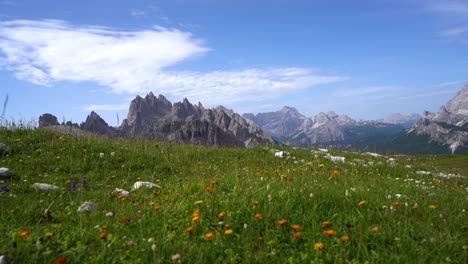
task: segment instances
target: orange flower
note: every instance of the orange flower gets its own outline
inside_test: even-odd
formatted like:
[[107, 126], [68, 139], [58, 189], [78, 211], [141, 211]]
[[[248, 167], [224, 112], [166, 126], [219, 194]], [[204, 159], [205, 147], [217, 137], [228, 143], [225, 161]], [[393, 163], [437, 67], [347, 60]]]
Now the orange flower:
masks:
[[432, 204], [427, 207], [431, 209], [436, 209], [436, 205]]
[[394, 202], [393, 205], [396, 209], [397, 208], [401, 206], [402, 205], [398, 202]]
[[53, 262], [55, 263], [53, 264], [65, 264], [67, 259], [67, 257], [65, 256], [61, 256]]
[[297, 232], [301, 227], [300, 225], [294, 224], [290, 226], [290, 229]]
[[322, 242], [317, 242], [319, 243], [315, 243], [313, 247], [314, 250], [319, 250], [323, 249], [324, 245]]
[[321, 226], [324, 228], [328, 227], [332, 224], [331, 223], [330, 221], [325, 221], [321, 223]]
[[200, 210], [198, 209], [194, 211], [192, 215], [192, 217], [199, 216], [200, 214]]
[[257, 220], [261, 220], [262, 219], [262, 215], [260, 213], [256, 213], [258, 214], [255, 214], [254, 218]]
[[367, 202], [365, 200], [361, 200], [358, 204], [358, 206], [362, 206]]
[[337, 170], [333, 170], [331, 173], [332, 176], [335, 176], [339, 175], [340, 172]]
[[106, 232], [102, 232], [98, 237], [98, 239], [105, 239], [107, 235], [107, 233]]
[[30, 229], [27, 229], [22, 231], [18, 234], [18, 238], [22, 238], [26, 237], [30, 235]]
[[285, 174], [286, 175], [281, 175], [281, 179], [285, 180], [288, 179], [289, 175]]
[[194, 223], [195, 223], [199, 222], [200, 218], [199, 216], [196, 216], [192, 217], [192, 218], [191, 222]]
[[169, 197], [167, 196], [165, 196], [164, 201], [167, 202], [169, 201]]
[[176, 193], [175, 196], [176, 197], [180, 197], [182, 195], [180, 193]]
[[371, 230], [372, 233], [378, 233], [380, 231], [379, 227], [373, 227]]
[[154, 208], [155, 211], [157, 211], [161, 209], [163, 207], [160, 205], [156, 205]]
[[258, 206], [259, 205], [259, 201], [255, 200], [257, 201], [252, 202], [253, 207], [254, 206]]
[[223, 218], [225, 216], [225, 212], [223, 211], [218, 214], [218, 218]]
[[336, 234], [336, 231], [331, 229], [327, 230], [326, 229], [323, 233], [324, 236], [328, 237], [332, 236]]
[[418, 209], [418, 204], [417, 206], [416, 204], [412, 206], [412, 209]]
[[129, 222], [131, 219], [131, 217], [129, 216], [125, 216], [120, 219], [124, 222]]
[[252, 245], [253, 249], [257, 250], [260, 246], [260, 244], [259, 243], [255, 243]]
[[160, 191], [157, 191], [153, 192], [154, 197], [155, 196], [158, 196], [160, 193]]
[[231, 235], [233, 232], [233, 230], [231, 229], [227, 229], [224, 233], [227, 235]]
[[280, 220], [276, 222], [276, 226], [282, 226], [287, 223], [287, 220], [283, 219], [281, 220]]
[[230, 224], [228, 223], [227, 222], [224, 226], [225, 229], [229, 229], [230, 228]]
[[185, 232], [190, 233], [194, 230], [194, 227], [190, 226], [190, 227], [185, 228]]
[[217, 185], [217, 181], [211, 180], [210, 183], [211, 186], [213, 186]]
[[215, 235], [213, 234], [215, 233], [210, 232], [206, 234], [205, 233], [204, 240], [207, 240], [208, 241], [213, 239]]
[[210, 187], [206, 187], [205, 190], [205, 192], [209, 193], [212, 192], [212, 188]]
[[148, 204], [152, 207], [156, 204], [154, 203], [156, 202], [152, 201]]
[[301, 232], [297, 232], [293, 234], [292, 239], [293, 240], [295, 240], [301, 237], [302, 233], [301, 235]]
[[340, 241], [346, 243], [347, 241], [348, 243], [350, 239], [349, 236], [345, 235], [341, 236], [339, 239]]

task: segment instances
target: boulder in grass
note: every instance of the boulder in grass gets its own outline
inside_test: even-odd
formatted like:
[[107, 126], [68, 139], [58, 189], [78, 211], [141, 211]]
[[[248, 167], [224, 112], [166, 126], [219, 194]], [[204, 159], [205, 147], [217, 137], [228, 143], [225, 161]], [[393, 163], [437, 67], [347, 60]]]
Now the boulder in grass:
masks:
[[0, 177], [8, 177], [10, 173], [10, 170], [8, 168], [2, 167], [0, 169]]
[[43, 191], [56, 190], [61, 189], [58, 186], [50, 184], [44, 183], [34, 183], [33, 186], [37, 191]]
[[133, 191], [137, 190], [142, 187], [151, 188], [162, 188], [158, 185], [150, 182], [138, 181], [136, 182], [135, 182], [131, 191]]
[[11, 263], [9, 258], [7, 258], [9, 257], [5, 255], [1, 255], [0, 258], [0, 264], [9, 264]]
[[93, 212], [97, 210], [97, 205], [95, 203], [91, 202], [83, 202], [85, 203], [81, 204], [77, 211], [80, 212]]
[[0, 153], [4, 152], [8, 152], [10, 151], [10, 147], [6, 144], [4, 143], [0, 143]]
[[130, 192], [127, 191], [122, 189], [116, 188], [115, 191], [116, 193], [125, 197], [129, 197], [130, 196]]

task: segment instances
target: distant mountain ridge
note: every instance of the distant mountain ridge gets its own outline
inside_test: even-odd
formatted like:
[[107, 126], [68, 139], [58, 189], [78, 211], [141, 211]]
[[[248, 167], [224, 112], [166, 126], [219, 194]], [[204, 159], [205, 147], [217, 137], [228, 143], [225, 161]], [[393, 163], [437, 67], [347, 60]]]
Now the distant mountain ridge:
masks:
[[279, 142], [289, 145], [304, 147], [317, 146], [323, 146], [348, 147], [352, 145], [359, 146], [376, 142], [397, 134], [404, 129], [403, 122], [408, 122], [408, 119], [403, 118], [401, 123], [395, 120], [393, 124], [379, 121], [375, 121], [355, 120], [346, 115], [339, 115], [332, 111], [327, 113], [321, 112], [315, 116], [307, 117], [300, 113], [294, 107], [285, 106], [280, 110], [275, 112], [259, 113], [255, 115], [251, 113], [244, 114], [243, 117], [250, 120], [255, 123]]

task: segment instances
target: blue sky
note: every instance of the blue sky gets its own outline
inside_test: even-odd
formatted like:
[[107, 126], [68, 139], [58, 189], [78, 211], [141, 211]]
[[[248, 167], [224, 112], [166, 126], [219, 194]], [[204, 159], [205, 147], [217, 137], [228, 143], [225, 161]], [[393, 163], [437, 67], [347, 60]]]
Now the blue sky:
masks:
[[96, 110], [110, 125], [117, 126], [117, 114], [121, 120], [126, 117], [129, 103], [136, 95], [163, 94], [172, 102], [179, 101], [186, 97], [193, 103], [200, 101], [207, 107], [223, 105], [240, 113], [275, 111], [286, 105], [293, 106], [307, 116], [332, 110], [340, 114], [347, 114], [354, 118], [371, 119], [382, 118], [392, 112], [421, 114], [423, 110], [435, 111], [455, 94], [468, 80], [468, 2], [459, 0], [357, 0], [353, 1], [245, 0], [196, 0], [146, 1], [102, 0], [98, 1], [0, 0], [0, 102], [9, 97], [4, 118], [11, 120], [31, 120], [46, 112], [54, 114], [62, 121], [83, 122], [91, 110]]

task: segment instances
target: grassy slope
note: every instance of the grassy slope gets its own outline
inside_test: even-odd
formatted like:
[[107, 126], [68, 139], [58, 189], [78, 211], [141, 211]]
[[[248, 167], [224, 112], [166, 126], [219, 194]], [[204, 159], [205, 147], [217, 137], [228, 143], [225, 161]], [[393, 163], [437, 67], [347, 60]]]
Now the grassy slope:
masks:
[[[346, 157], [346, 163], [334, 163], [321, 154], [314, 154], [308, 149], [281, 148], [291, 153], [290, 158], [276, 158], [270, 149], [262, 148], [246, 149], [197, 147], [136, 140], [112, 140], [65, 136], [44, 130], [0, 130], [0, 141], [9, 145], [12, 151], [0, 154], [0, 167], [9, 167], [15, 176], [7, 181], [10, 193], [0, 193], [0, 254], [7, 254], [17, 263], [50, 263], [61, 256], [67, 256], [67, 263], [149, 263], [167, 263], [178, 252], [182, 262], [201, 263], [219, 262], [230, 263], [253, 262], [293, 263], [316, 262], [336, 263], [345, 260], [358, 263], [368, 261], [372, 263], [441, 263], [448, 258], [455, 263], [467, 263], [467, 254], [466, 178], [447, 179], [416, 174], [416, 170], [454, 172], [452, 166], [460, 167], [459, 172], [466, 172], [467, 156], [437, 156], [397, 157], [396, 165], [390, 166], [385, 159], [338, 151], [332, 154]], [[110, 193], [116, 188], [130, 189], [136, 180], [156, 182], [162, 186], [161, 190], [139, 190], [126, 199]], [[37, 192], [30, 186], [35, 182], [53, 183], [63, 188], [59, 191]], [[97, 202], [98, 210], [93, 213], [77, 213], [76, 209], [84, 201]], [[78, 185], [85, 174], [89, 185], [81, 190], [71, 191], [69, 187], [72, 179], [77, 180]], [[292, 224], [300, 225], [301, 237], [293, 239], [295, 232], [289, 229]], [[194, 210], [200, 210], [200, 221], [192, 223]], [[328, 229], [336, 230], [336, 235], [325, 237], [322, 232]], [[31, 229], [31, 234], [22, 238], [18, 237], [21, 231]], [[314, 245], [320, 242], [324, 244], [323, 250], [313, 250]], [[232, 235], [225, 235], [225, 224], [230, 224]], [[50, 207], [51, 219], [44, 216], [44, 209]], [[213, 240], [203, 240], [207, 233], [214, 233]], [[327, 228], [320, 226], [323, 221], [331, 221], [331, 226]], [[276, 226], [277, 220], [288, 220], [284, 226]], [[342, 242], [339, 237], [349, 236], [349, 242]], [[104, 216], [109, 211], [114, 211], [114, 217]], [[371, 232], [372, 227], [379, 227], [379, 233]], [[194, 228], [190, 234], [184, 230], [189, 226]], [[49, 239], [44, 236], [47, 232], [54, 233]], [[357, 206], [360, 200], [367, 201], [363, 206]], [[332, 170], [337, 170], [339, 175], [331, 176]], [[130, 217], [129, 223], [121, 220], [126, 216]], [[252, 205], [253, 201], [260, 201], [258, 206]], [[219, 217], [219, 212], [225, 212], [225, 217]], [[255, 219], [255, 214], [261, 214], [261, 219]], [[104, 232], [107, 238], [98, 239]]]

